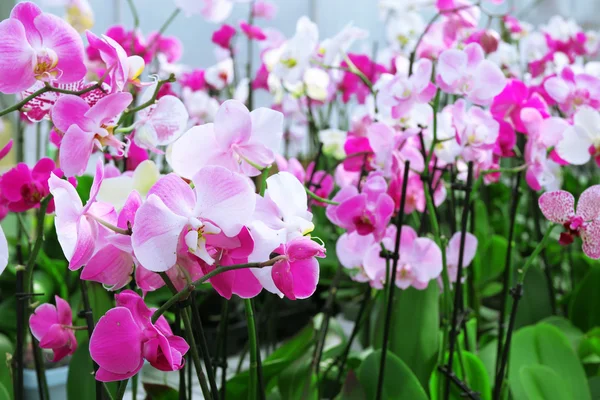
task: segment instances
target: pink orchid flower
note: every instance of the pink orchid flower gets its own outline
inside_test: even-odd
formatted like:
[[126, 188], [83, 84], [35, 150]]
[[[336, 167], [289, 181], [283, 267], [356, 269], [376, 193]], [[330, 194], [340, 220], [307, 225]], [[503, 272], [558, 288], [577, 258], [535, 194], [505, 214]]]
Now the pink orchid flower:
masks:
[[151, 322], [153, 311], [146, 306], [142, 298], [130, 289], [115, 295], [116, 307], [108, 311], [98, 322], [90, 339], [90, 356], [100, 367], [95, 376], [98, 381], [108, 382], [128, 379], [139, 371], [142, 367], [145, 359], [154, 367], [162, 371], [173, 371], [180, 370], [185, 364], [184, 356], [190, 348], [187, 342], [181, 337], [174, 335], [165, 318], [161, 316], [155, 324]]
[[600, 259], [600, 185], [594, 185], [585, 190], [580, 196], [575, 212], [575, 200], [572, 194], [566, 191], [561, 190], [544, 193], [539, 199], [539, 206], [542, 212], [547, 219], [552, 222], [562, 224], [566, 230], [561, 233], [559, 243], [563, 245], [567, 245], [573, 242], [575, 237], [581, 237], [583, 243], [582, 248], [585, 254], [592, 259]]
[[556, 145], [555, 150], [559, 157], [569, 163], [575, 165], [581, 165], [585, 164], [593, 158], [600, 167], [600, 112], [586, 106], [578, 110], [573, 117], [573, 125], [567, 127]]
[[516, 79], [510, 79], [507, 84], [500, 94], [494, 97], [490, 110], [493, 116], [498, 120], [509, 120], [515, 130], [522, 133], [526, 133], [526, 129], [521, 119], [521, 110], [525, 108], [534, 108], [538, 110], [545, 119], [549, 116], [548, 107], [543, 97], [537, 93], [532, 91], [524, 82]]
[[277, 12], [277, 6], [273, 3], [269, 1], [262, 0], [258, 0], [253, 3], [253, 7], [252, 11], [254, 18], [263, 18], [267, 20], [270, 20], [274, 18]]
[[[105, 246], [99, 246], [95, 253], [85, 265], [81, 273], [80, 278], [86, 280], [102, 283], [104, 287], [108, 290], [114, 291], [122, 288], [130, 282], [134, 266], [138, 264], [136, 259], [133, 254], [131, 243], [131, 236], [118, 233], [110, 233], [105, 237]], [[116, 226], [124, 230], [133, 229], [135, 215], [142, 202], [141, 196], [136, 191], [132, 191], [128, 197], [124, 205], [119, 214]]]
[[467, 110], [466, 102], [460, 98], [452, 107], [454, 125], [456, 129], [456, 139], [459, 145], [463, 146], [463, 158], [467, 161], [474, 161], [480, 158], [479, 152], [493, 149], [499, 134], [499, 124], [488, 111], [476, 106], [472, 106]]
[[56, 16], [42, 12], [38, 6], [30, 2], [21, 2], [14, 7], [9, 18], [0, 23], [0, 35], [3, 39], [0, 44], [0, 92], [14, 94], [29, 88], [39, 80], [46, 82], [68, 83], [77, 81], [83, 78], [86, 72], [86, 68], [83, 61], [84, 53], [82, 40], [73, 27], [63, 20]]
[[[202, 265], [203, 272], [207, 274], [219, 266], [224, 266], [248, 263], [248, 258], [254, 248], [254, 241], [248, 229], [245, 226], [236, 237], [229, 238], [221, 233], [216, 235], [209, 235], [207, 238], [207, 246], [210, 247], [209, 253], [216, 261], [217, 266], [204, 263]], [[227, 299], [231, 298], [232, 294], [235, 294], [242, 298], [250, 298], [254, 297], [260, 293], [262, 289], [262, 285], [249, 269], [241, 269], [220, 273], [209, 280], [216, 291], [222, 296]]]
[[319, 275], [319, 264], [315, 257], [325, 258], [325, 248], [307, 237], [299, 237], [290, 241], [276, 249], [274, 253], [284, 255], [286, 259], [276, 262], [273, 266], [271, 270], [272, 279], [278, 289], [288, 298], [292, 300], [308, 298], [315, 292], [317, 286]]
[[503, 73], [498, 66], [485, 58], [484, 52], [480, 45], [473, 43], [466, 46], [464, 50], [452, 49], [447, 50], [441, 53], [436, 70], [437, 74], [436, 82], [441, 89], [448, 93], [465, 95], [467, 99], [476, 104], [483, 105], [489, 104], [495, 96], [501, 93], [507, 83]]
[[52, 362], [58, 362], [68, 355], [73, 354], [77, 349], [77, 343], [72, 326], [72, 311], [70, 305], [66, 301], [55, 295], [56, 306], [48, 303], [44, 303], [37, 307], [29, 319], [30, 329], [34, 336], [39, 342], [39, 346], [44, 349], [52, 349], [54, 354]]
[[[432, 239], [424, 238], [419, 238], [413, 228], [409, 226], [402, 226], [397, 275], [392, 278], [399, 289], [406, 289], [411, 286], [419, 290], [426, 289], [430, 281], [437, 278], [442, 271], [442, 252]], [[381, 256], [381, 245], [377, 242], [369, 247], [364, 257], [364, 269], [373, 287], [381, 289], [386, 281], [386, 259]], [[394, 252], [396, 230], [395, 226], [390, 226], [381, 242], [387, 251]]]
[[554, 117], [543, 119], [542, 115], [537, 109], [531, 108], [524, 108], [521, 112], [521, 119], [525, 127], [525, 131], [528, 135], [528, 140], [526, 144], [524, 158], [527, 165], [526, 180], [529, 186], [534, 190], [540, 190], [544, 187], [548, 187], [558, 180], [556, 176], [558, 167], [552, 160], [548, 158], [548, 148], [556, 145], [562, 136], [564, 131], [569, 127], [568, 123], [560, 118]]
[[326, 212], [327, 216], [331, 222], [345, 229], [349, 232], [357, 231], [361, 235], [374, 234], [376, 240], [381, 240], [385, 233], [386, 228], [394, 211], [394, 201], [387, 193], [387, 184], [384, 178], [380, 174], [371, 173], [363, 185], [361, 194], [355, 186], [350, 186], [343, 188], [334, 196], [333, 201], [339, 202], [339, 205], [329, 205]]
[[[451, 238], [446, 249], [446, 253], [447, 269], [450, 282], [456, 282], [457, 277], [460, 253], [461, 232], [456, 232]], [[478, 240], [473, 234], [467, 232], [465, 235], [465, 243], [463, 257], [463, 268], [468, 267], [474, 258], [477, 250]]]
[[147, 40], [148, 45], [145, 49], [144, 58], [145, 63], [148, 64], [152, 62], [153, 58], [160, 54], [165, 55], [167, 63], [175, 63], [180, 60], [183, 53], [183, 45], [177, 37], [173, 36], [164, 36], [158, 32], [153, 32], [148, 35]]
[[180, 237], [183, 237], [188, 253], [196, 256], [212, 266], [215, 260], [207, 251], [206, 242], [206, 235], [215, 234], [222, 232], [229, 237], [237, 235], [250, 219], [255, 207], [255, 198], [253, 189], [245, 177], [218, 166], [208, 166], [201, 169], [192, 180], [195, 190], [175, 174], [170, 174], [160, 179], [150, 190], [146, 201], [137, 211], [134, 224], [135, 228], [132, 235], [132, 244], [137, 258], [146, 269], [157, 272], [168, 270], [177, 263], [177, 253]]
[[[135, 124], [135, 131], [134, 140], [139, 147], [161, 154], [163, 152], [156, 147], [161, 146], [166, 146], [172, 143], [182, 135], [188, 124], [189, 115], [185, 106], [179, 98], [171, 95], [167, 95], [160, 97], [157, 103], [138, 112], [138, 120]], [[157, 83], [146, 88], [139, 102], [142, 104], [151, 99], [155, 91]]]
[[570, 67], [566, 67], [561, 70], [560, 76], [555, 76], [548, 79], [544, 82], [544, 88], [550, 97], [557, 102], [561, 111], [569, 116], [576, 112], [581, 106], [588, 106], [597, 110], [600, 106], [600, 79], [592, 75], [582, 73], [576, 74]]
[[189, 179], [205, 165], [220, 165], [233, 171], [252, 176], [260, 175], [260, 170], [274, 163], [274, 155], [279, 149], [283, 133], [283, 114], [267, 108], [258, 108], [250, 113], [242, 102], [234, 100], [228, 100], [222, 104], [217, 112], [214, 124], [207, 124], [195, 127], [186, 132], [173, 145], [170, 159], [170, 163], [174, 171], [185, 178]]
[[354, 280], [360, 282], [368, 282], [369, 278], [366, 274], [363, 265], [363, 260], [366, 252], [375, 241], [373, 234], [364, 236], [355, 231], [350, 233], [346, 232], [339, 237], [336, 243], [336, 254], [342, 266], [349, 270], [350, 277]]
[[[370, 93], [370, 89], [366, 85], [355, 73], [345, 72], [341, 81], [338, 86], [339, 89], [342, 93], [342, 99], [344, 103], [348, 103], [354, 94], [360, 104], [365, 104], [367, 97]], [[348, 53], [348, 58], [356, 68], [362, 72], [372, 83], [377, 82], [382, 73], [386, 73], [386, 69], [384, 66], [373, 61], [366, 55]], [[349, 66], [347, 61], [343, 61], [340, 65], [344, 68], [348, 68]]]
[[227, 24], [223, 24], [219, 29], [213, 32], [212, 36], [211, 41], [218, 46], [224, 49], [229, 50], [231, 49], [232, 42], [231, 42], [233, 38], [237, 33], [236, 29], [232, 26]]
[[436, 88], [430, 81], [433, 67], [431, 61], [427, 59], [421, 59], [416, 62], [414, 66], [414, 73], [409, 78], [399, 72], [394, 76], [387, 74], [382, 75], [377, 85], [379, 89], [377, 100], [380, 104], [380, 108], [391, 107], [391, 114], [393, 118], [401, 118], [406, 116], [409, 112], [414, 104], [419, 103], [426, 103], [430, 101], [435, 94]]
[[80, 175], [85, 171], [90, 157], [95, 148], [102, 149], [106, 145], [114, 147], [121, 156], [126, 153], [126, 144], [117, 139], [111, 132], [116, 118], [132, 102], [132, 95], [126, 91], [122, 93], [114, 93], [99, 100], [94, 106], [90, 107], [86, 101], [75, 95], [65, 95], [59, 98], [51, 112], [52, 121], [57, 129], [64, 133], [60, 147], [60, 166], [66, 176]]
[[[54, 161], [48, 158], [41, 158], [32, 169], [24, 163], [20, 163], [15, 167], [3, 174], [0, 178], [0, 190], [3, 196], [7, 201], [9, 211], [16, 212], [22, 212], [34, 208], [39, 208], [41, 200], [49, 194], [48, 180], [52, 172], [62, 177], [62, 171], [55, 168]], [[54, 201], [51, 201], [46, 212], [51, 213], [54, 211]]]
[[200, 15], [210, 22], [215, 23], [220, 23], [227, 19], [231, 13], [233, 8], [234, 0], [175, 0], [176, 6], [182, 10], [187, 16], [196, 15]]
[[100, 159], [96, 167], [96, 172], [88, 201], [84, 207], [80, 198], [72, 184], [59, 178], [52, 173], [48, 182], [50, 192], [54, 196], [55, 204], [55, 225], [58, 239], [66, 259], [69, 261], [69, 269], [77, 270], [87, 263], [93, 255], [97, 244], [108, 229], [99, 224], [98, 219], [108, 222], [112, 224], [116, 223], [116, 217], [113, 206], [95, 201], [103, 178], [104, 170]]
[[123, 47], [109, 36], [105, 35], [101, 38], [87, 30], [86, 35], [91, 48], [95, 48], [99, 51], [101, 59], [106, 65], [108, 77], [104, 80], [110, 84], [113, 92], [120, 92], [124, 90], [125, 86], [129, 83], [140, 86], [139, 77], [143, 70], [145, 65], [144, 61], [141, 57], [136, 55], [128, 57]]
[[261, 28], [255, 25], [251, 25], [244, 21], [240, 21], [240, 28], [247, 38], [258, 41], [263, 41], [267, 39], [267, 37]]
[[[5, 234], [1, 226], [0, 227], [0, 276], [8, 264], [9, 255], [9, 251], [8, 244]], [[12, 148], [13, 143], [12, 138], [0, 151], [0, 160], [4, 158], [9, 153]], [[0, 219], [4, 218], [8, 212], [8, 208], [4, 206], [0, 208]]]
[[[279, 171], [284, 172], [282, 171], [288, 172], [295, 176], [301, 183], [309, 184], [308, 189], [321, 198], [328, 198], [334, 188], [334, 181], [332, 176], [321, 170], [314, 171], [314, 162], [310, 163], [305, 171], [301, 163], [295, 158], [286, 159], [280, 155], [276, 154], [275, 159]], [[314, 204], [325, 207], [324, 203], [314, 200]]]

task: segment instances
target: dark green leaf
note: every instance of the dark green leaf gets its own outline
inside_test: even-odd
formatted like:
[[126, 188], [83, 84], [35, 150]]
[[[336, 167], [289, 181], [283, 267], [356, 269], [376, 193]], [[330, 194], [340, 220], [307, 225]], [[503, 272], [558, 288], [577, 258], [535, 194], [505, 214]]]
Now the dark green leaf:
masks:
[[[416, 377], [405, 363], [391, 352], [387, 353], [385, 372], [383, 383], [382, 399], [389, 400], [402, 400], [406, 399], [417, 400], [427, 400], [428, 398], [423, 388]], [[362, 363], [358, 371], [358, 378], [365, 391], [367, 399], [375, 399], [376, 397], [381, 358], [381, 350], [376, 350]]]
[[600, 313], [597, 311], [600, 310], [600, 267], [594, 265], [589, 271], [575, 292], [571, 299], [569, 306], [569, 316], [574, 325], [578, 327], [585, 333], [595, 327], [600, 327]]
[[143, 383], [144, 389], [146, 393], [148, 400], [179, 400], [179, 392], [171, 387], [164, 385], [155, 384], [149, 383]]
[[477, 269], [475, 273], [478, 286], [481, 287], [485, 283], [497, 278], [502, 272], [504, 270], [507, 247], [508, 247], [506, 238], [498, 235], [493, 235], [478, 245], [478, 252], [479, 256], [477, 262], [473, 264], [473, 267]]
[[318, 379], [311, 368], [312, 354], [306, 353], [304, 356], [296, 360], [289, 366], [282, 370], [278, 377], [278, 388], [282, 398], [292, 400], [318, 400]]
[[[0, 386], [3, 386], [4, 390], [6, 391], [8, 396], [7, 399], [12, 399], [12, 378], [10, 369], [7, 367], [8, 357], [10, 355], [12, 355], [14, 349], [12, 344], [9, 338], [3, 334], [0, 334]], [[2, 399], [2, 395], [0, 393], [0, 399]]]
[[515, 325], [517, 329], [523, 326], [535, 324], [543, 319], [552, 315], [552, 311], [549, 292], [545, 275], [538, 266], [532, 266], [528, 271], [525, 278], [523, 296], [520, 300], [518, 307]]
[[[396, 289], [390, 327], [388, 349], [406, 363], [421, 383], [422, 387], [427, 387], [432, 372], [436, 362], [439, 345], [439, 290], [437, 282], [432, 281], [426, 290], [418, 290], [411, 287], [405, 290]], [[373, 346], [376, 350], [381, 348], [382, 338], [384, 327], [384, 302], [379, 300], [379, 307], [372, 338]]]

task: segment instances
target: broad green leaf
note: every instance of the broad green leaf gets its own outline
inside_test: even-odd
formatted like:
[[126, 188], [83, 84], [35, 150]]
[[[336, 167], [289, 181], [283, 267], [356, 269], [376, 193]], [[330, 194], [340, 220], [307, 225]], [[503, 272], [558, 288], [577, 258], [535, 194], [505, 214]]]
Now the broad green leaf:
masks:
[[588, 332], [582, 337], [577, 350], [580, 358], [586, 362], [586, 360], [597, 360], [600, 355], [600, 328], [595, 328]]
[[569, 306], [569, 317], [575, 326], [586, 332], [595, 327], [600, 327], [600, 313], [597, 311], [600, 310], [600, 267], [594, 265], [589, 271], [572, 296]]
[[[3, 386], [4, 390], [6, 390], [8, 396], [7, 399], [12, 399], [12, 390], [13, 388], [11, 372], [9, 368], [7, 368], [7, 361], [8, 355], [12, 355], [14, 350], [12, 343], [9, 338], [5, 335], [0, 333], [0, 386]], [[2, 395], [0, 393], [0, 399], [2, 399]]]
[[591, 399], [585, 371], [565, 334], [556, 327], [546, 323], [539, 324], [523, 328], [514, 333], [511, 348], [509, 370], [509, 381], [510, 389], [515, 400], [528, 399], [527, 393], [521, 378], [521, 371], [523, 367], [540, 365], [548, 367], [564, 380], [564, 387], [573, 399], [584, 400]]
[[535, 324], [543, 319], [552, 315], [552, 311], [546, 277], [539, 267], [533, 265], [528, 271], [525, 277], [523, 296], [520, 300], [518, 306], [515, 325], [517, 329], [524, 326]]
[[[481, 360], [475, 355], [466, 351], [462, 351], [465, 373], [464, 375], [459, 363], [458, 354], [455, 356], [453, 369], [457, 376], [466, 383], [471, 389], [479, 394], [481, 400], [490, 400], [492, 394], [490, 381], [485, 367]], [[439, 400], [443, 399], [443, 390], [446, 380], [446, 376], [438, 370], [435, 370], [429, 383], [431, 400]], [[451, 383], [450, 399], [457, 400], [461, 400], [465, 398], [460, 389], [455, 384]]]
[[[382, 399], [389, 400], [402, 400], [406, 399], [415, 400], [427, 400], [428, 398], [423, 388], [416, 377], [407, 365], [399, 358], [390, 352], [388, 352], [385, 367], [385, 373], [383, 383]], [[375, 399], [376, 397], [381, 358], [381, 350], [376, 350], [363, 362], [358, 370], [358, 378], [365, 391], [367, 399]]]
[[494, 296], [498, 294], [502, 291], [502, 284], [498, 282], [488, 282], [481, 290], [480, 295], [482, 298], [486, 298]]
[[495, 376], [495, 368], [497, 348], [497, 341], [498, 340], [494, 339], [479, 350], [478, 354], [479, 358], [482, 362], [490, 382], [494, 382]]
[[483, 242], [483, 244], [479, 244], [477, 253], [481, 253], [477, 263], [472, 266], [478, 270], [475, 273], [478, 286], [482, 287], [483, 284], [496, 278], [501, 274], [504, 269], [505, 265], [506, 252], [508, 247], [506, 238], [498, 235], [492, 235]]
[[365, 392], [357, 377], [355, 372], [352, 370], [350, 370], [347, 375], [347, 376], [337, 400], [365, 400], [366, 396]]
[[556, 316], [552, 316], [540, 321], [543, 323], [547, 323], [556, 327], [562, 331], [565, 334], [569, 341], [571, 345], [573, 350], [577, 353], [581, 342], [584, 336], [580, 329], [576, 327], [567, 319], [563, 317]]
[[7, 389], [4, 384], [0, 383], [0, 400], [11, 400], [12, 398], [12, 396]]
[[179, 400], [179, 392], [173, 388], [163, 385], [148, 383], [143, 383], [144, 389], [149, 399], [154, 400]]
[[590, 388], [592, 399], [600, 399], [600, 376], [595, 376], [588, 379], [588, 384]]
[[278, 384], [277, 386], [282, 398], [292, 400], [318, 400], [318, 379], [311, 368], [312, 354], [307, 352], [304, 356], [296, 360], [290, 365], [283, 369], [278, 376]]
[[[426, 290], [418, 290], [411, 287], [405, 290], [396, 289], [390, 327], [388, 349], [402, 360], [413, 372], [423, 387], [427, 387], [432, 372], [435, 366], [439, 347], [439, 290], [437, 282], [432, 281]], [[384, 301], [379, 301], [379, 308], [372, 337], [373, 346], [376, 350], [381, 348], [385, 322]]]
[[572, 399], [567, 391], [564, 380], [551, 368], [541, 365], [533, 365], [529, 366], [524, 366], [520, 371], [520, 376], [527, 399], [544, 400], [568, 400]]

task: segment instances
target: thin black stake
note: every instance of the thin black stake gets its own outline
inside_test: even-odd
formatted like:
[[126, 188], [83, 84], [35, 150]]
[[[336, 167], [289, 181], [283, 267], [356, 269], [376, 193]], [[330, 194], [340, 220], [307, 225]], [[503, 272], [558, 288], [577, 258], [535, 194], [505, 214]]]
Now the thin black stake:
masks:
[[521, 172], [516, 174], [512, 195], [512, 201], [507, 250], [505, 261], [505, 268], [503, 272], [503, 287], [501, 301], [501, 305], [498, 326], [498, 337], [496, 359], [495, 371], [497, 374], [500, 364], [500, 358], [502, 353], [504, 336], [504, 325], [506, 314], [506, 308], [508, 297], [510, 281], [510, 277], [512, 266], [512, 254], [514, 230], [516, 218], [520, 197]]
[[[549, 298], [552, 312], [553, 315], [556, 315], [557, 311], [556, 296], [556, 291], [554, 287], [551, 265], [549, 264], [545, 249], [543, 249], [541, 253], [542, 260], [544, 264], [544, 271], [546, 279], [549, 294]], [[543, 236], [540, 223], [541, 216], [540, 210], [538, 204], [538, 197], [535, 192], [531, 189], [531, 205], [533, 210], [534, 220], [534, 224], [537, 237], [537, 242], [541, 240]]]
[[221, 353], [221, 366], [222, 370], [221, 383], [221, 400], [225, 400], [226, 396], [227, 366], [227, 357], [228, 353], [227, 346], [228, 335], [229, 321], [229, 302], [227, 299], [223, 299], [223, 307], [221, 315], [221, 319], [219, 327], [219, 340], [221, 340], [221, 345], [220, 349]]
[[197, 329], [197, 335], [200, 349], [201, 357], [203, 357], [208, 379], [211, 389], [212, 395], [215, 400], [219, 400], [219, 392], [216, 383], [215, 375], [212, 363], [210, 351], [209, 351], [202, 323], [196, 301], [196, 297], [192, 292], [191, 299], [192, 319], [193, 323]]
[[[473, 163], [469, 161], [467, 180], [465, 190], [465, 196], [462, 214], [461, 225], [461, 232], [459, 256], [455, 288], [453, 312], [449, 340], [449, 352], [447, 370], [450, 374], [452, 372], [454, 352], [455, 351], [456, 339], [458, 332], [457, 328], [458, 316], [463, 309], [462, 288], [462, 279], [464, 252], [467, 229], [467, 225], [469, 217], [470, 204], [473, 176]], [[450, 384], [451, 380], [449, 375], [446, 375], [446, 380], [444, 398], [449, 400], [450, 390]]]
[[399, 210], [396, 221], [397, 232], [396, 233], [392, 270], [391, 276], [387, 276], [386, 280], [389, 287], [383, 336], [382, 348], [376, 400], [382, 399], [384, 377], [385, 373], [385, 364], [387, 356], [387, 351], [389, 339], [389, 333], [391, 321], [393, 301], [395, 289], [394, 278], [397, 273], [398, 264], [400, 256], [400, 241], [404, 215], [408, 178], [410, 170], [410, 161], [406, 161], [404, 165], [404, 172]]
[[14, 395], [16, 400], [24, 400], [23, 372], [24, 368], [24, 351], [25, 307], [28, 300], [27, 296], [24, 295], [24, 272], [20, 267], [16, 274], [16, 288], [17, 314], [16, 323], [17, 329], [15, 357], [13, 359], [14, 383]]
[[38, 387], [39, 400], [50, 400], [46, 378], [44, 360], [43, 356], [39, 343], [31, 331], [31, 336], [33, 352], [35, 366], [37, 379]]
[[[87, 288], [87, 284], [85, 280], [79, 279], [80, 283], [83, 306], [84, 307], [81, 315], [85, 318], [88, 332], [88, 338], [92, 339], [91, 338], [94, 328], [94, 320], [92, 310], [90, 304]], [[103, 384], [101, 381], [95, 380], [95, 398], [99, 400], [104, 398], [103, 388]], [[94, 360], [93, 363], [94, 373], [97, 373], [99, 366]]]
[[[186, 400], [186, 378], [185, 380], [186, 375], [185, 370], [190, 367], [186, 365], [179, 370], [179, 400]], [[174, 316], [176, 316], [175, 323], [175, 334], [179, 336], [183, 335], [181, 331], [181, 317], [179, 309]]]

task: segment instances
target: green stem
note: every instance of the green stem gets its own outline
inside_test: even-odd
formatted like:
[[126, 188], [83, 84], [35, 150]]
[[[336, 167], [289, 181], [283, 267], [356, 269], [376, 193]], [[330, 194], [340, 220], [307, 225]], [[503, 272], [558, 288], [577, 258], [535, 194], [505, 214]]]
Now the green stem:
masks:
[[211, 271], [198, 280], [187, 285], [182, 290], [175, 294], [157, 310], [154, 313], [152, 317], [152, 322], [155, 323], [161, 315], [171, 307], [193, 291], [198, 286], [199, 286], [218, 274], [229, 271], [248, 268], [261, 268], [274, 265], [278, 261], [285, 259], [285, 256], [277, 256], [265, 262], [259, 263], [255, 262], [255, 263], [240, 264], [228, 266], [220, 266], [212, 271]]
[[146, 47], [144, 51], [139, 55], [143, 57], [148, 49], [151, 49], [159, 38], [165, 32], [169, 25], [170, 25], [180, 12], [180, 11], [179, 7], [172, 12], [168, 18], [159, 29], [157, 34], [153, 39]]
[[127, 110], [125, 114], [130, 114], [135, 113], [148, 107], [155, 103], [159, 92], [162, 86], [167, 83], [171, 83], [176, 81], [174, 74], [171, 74], [169, 78], [165, 80], [159, 80], [153, 95], [149, 100], [136, 107]]
[[266, 181], [268, 177], [270, 167], [271, 166], [267, 167], [262, 170], [259, 188], [259, 195], [263, 198], [266, 190]]
[[[125, 379], [125, 380], [120, 381], [116, 395], [115, 400], [122, 400], [126, 391], [129, 379]], [[135, 397], [132, 397], [133, 400], [135, 400]]]
[[244, 300], [246, 316], [248, 327], [249, 352], [250, 356], [249, 379], [248, 400], [256, 400], [258, 391], [258, 368], [257, 355], [259, 350], [258, 345], [256, 331], [253, 308], [251, 299], [246, 299]]
[[313, 192], [309, 190], [309, 189], [305, 187], [305, 190], [308, 195], [312, 198], [318, 201], [326, 204], [335, 205], [339, 205], [340, 203], [338, 202], [323, 198], [317, 195]]
[[523, 284], [525, 276], [528, 270], [533, 262], [545, 247], [550, 235], [555, 228], [560, 226], [556, 224], [552, 224], [547, 230], [543, 237], [536, 247], [533, 252], [527, 260], [523, 268], [517, 269], [517, 283]]

